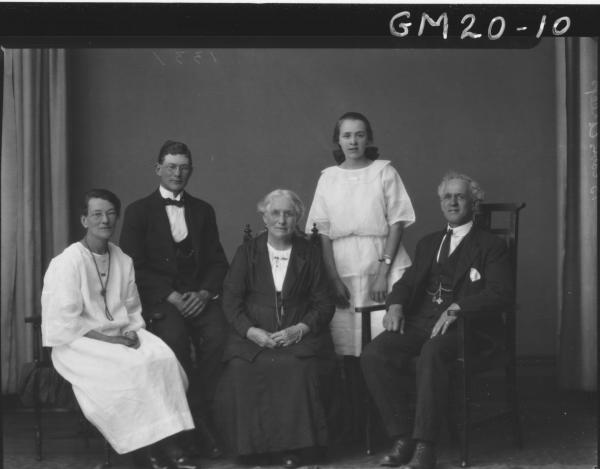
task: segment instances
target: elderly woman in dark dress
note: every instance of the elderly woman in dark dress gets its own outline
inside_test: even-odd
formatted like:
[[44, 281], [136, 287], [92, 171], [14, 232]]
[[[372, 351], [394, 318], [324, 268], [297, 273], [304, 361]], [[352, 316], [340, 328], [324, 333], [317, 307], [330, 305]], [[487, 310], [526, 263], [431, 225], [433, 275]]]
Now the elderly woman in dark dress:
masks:
[[320, 378], [333, 360], [333, 347], [328, 326], [334, 311], [334, 305], [330, 295], [319, 248], [298, 232], [297, 225], [305, 209], [297, 195], [291, 191], [279, 189], [268, 194], [257, 206], [268, 230], [238, 248], [224, 283], [223, 308], [232, 329], [224, 356], [227, 363], [217, 394], [217, 415], [221, 422], [222, 432], [231, 449], [241, 456], [270, 453], [281, 455], [283, 467], [292, 468], [300, 464], [302, 449], [326, 446], [327, 428], [322, 400], [323, 392]]

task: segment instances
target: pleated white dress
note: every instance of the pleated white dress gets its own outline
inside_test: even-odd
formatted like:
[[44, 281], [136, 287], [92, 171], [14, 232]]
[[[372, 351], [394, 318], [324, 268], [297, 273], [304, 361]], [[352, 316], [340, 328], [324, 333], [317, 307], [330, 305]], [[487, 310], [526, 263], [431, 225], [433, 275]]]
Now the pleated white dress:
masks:
[[[98, 274], [89, 250], [79, 242], [71, 245], [52, 260], [45, 275], [42, 296], [42, 329], [43, 345], [52, 347], [52, 361], [59, 374], [72, 384], [75, 396], [86, 418], [96, 426], [115, 450], [121, 454], [149, 445], [174, 434], [194, 427], [185, 393], [188, 383], [186, 375], [171, 349], [160, 339], [146, 330], [136, 285], [132, 260], [116, 246], [110, 243], [110, 270], [106, 298], [112, 321], [107, 318]], [[86, 333], [93, 330], [108, 335], [118, 335], [128, 331], [137, 331], [141, 346], [137, 349], [85, 337]], [[102, 255], [93, 254], [104, 281], [108, 268], [108, 254]]]
[[[390, 225], [401, 221], [405, 228], [415, 222], [415, 215], [410, 198], [398, 173], [387, 160], [375, 160], [369, 166], [358, 169], [345, 169], [338, 166], [329, 167], [322, 171], [307, 219], [306, 231], [309, 235], [315, 223], [321, 234], [331, 238], [337, 272], [351, 293], [350, 308], [337, 308], [330, 325], [336, 353], [340, 355], [360, 356], [361, 351], [361, 316], [354, 313], [354, 307], [372, 305], [373, 301], [369, 298], [370, 288], [379, 268], [379, 260], [382, 256]], [[411, 264], [410, 258], [401, 242], [388, 274], [388, 292]], [[384, 310], [371, 315], [371, 325], [373, 338], [383, 331], [382, 321]]]

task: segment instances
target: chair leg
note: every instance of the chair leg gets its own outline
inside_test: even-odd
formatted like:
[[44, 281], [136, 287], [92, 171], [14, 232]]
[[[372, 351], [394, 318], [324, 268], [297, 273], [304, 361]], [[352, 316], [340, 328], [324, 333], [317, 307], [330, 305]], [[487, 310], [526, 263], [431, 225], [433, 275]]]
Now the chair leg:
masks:
[[42, 461], [42, 405], [39, 399], [39, 373], [37, 373], [34, 379], [34, 433], [35, 443], [36, 457], [38, 461]]
[[110, 467], [112, 466], [111, 455], [111, 451], [112, 449], [110, 445], [106, 439], [104, 439], [104, 450], [105, 456], [104, 467]]
[[470, 377], [466, 370], [461, 370], [460, 375], [461, 400], [460, 419], [461, 421], [459, 434], [460, 436], [460, 463], [461, 467], [465, 467], [469, 466], [469, 443], [471, 422], [470, 419], [470, 406], [471, 400]]
[[355, 442], [360, 440], [361, 428], [361, 415], [362, 401], [360, 393], [360, 371], [358, 367], [358, 363], [356, 357], [346, 356], [348, 357], [344, 357], [344, 365], [349, 387], [349, 394], [351, 406], [350, 425], [350, 430], [351, 440]]
[[516, 446], [521, 450], [523, 446], [522, 432], [520, 423], [520, 419], [518, 399], [516, 383], [516, 367], [513, 362], [506, 367], [506, 381], [507, 403], [511, 417], [511, 423], [513, 430], [513, 435]]
[[35, 449], [36, 449], [36, 459], [41, 462], [42, 458], [42, 436], [41, 413], [41, 407], [39, 403], [36, 403], [34, 411], [35, 426], [34, 427]]
[[366, 455], [373, 455], [372, 448], [372, 411], [371, 400], [369, 395], [368, 390], [365, 390], [365, 433]]
[[87, 451], [90, 447], [90, 424], [80, 411], [79, 420], [80, 431], [81, 435], [84, 440], [84, 444]]

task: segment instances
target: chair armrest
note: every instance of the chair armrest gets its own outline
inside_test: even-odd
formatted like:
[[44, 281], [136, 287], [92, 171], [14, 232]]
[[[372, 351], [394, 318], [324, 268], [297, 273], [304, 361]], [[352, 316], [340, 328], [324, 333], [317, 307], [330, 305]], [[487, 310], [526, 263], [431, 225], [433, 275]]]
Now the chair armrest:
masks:
[[457, 317], [459, 319], [463, 318], [468, 320], [487, 317], [491, 317], [500, 316], [504, 314], [513, 314], [516, 310], [516, 305], [513, 305], [509, 308], [505, 308], [501, 310], [467, 310], [465, 309], [448, 311], [448, 315]]
[[355, 313], [362, 315], [362, 321], [361, 325], [362, 335], [361, 341], [363, 348], [370, 342], [372, 338], [371, 329], [371, 313], [375, 311], [386, 310], [386, 304], [376, 304], [376, 305], [357, 307], [355, 307]]
[[355, 307], [355, 313], [366, 314], [364, 313], [369, 314], [372, 312], [376, 311], [385, 310], [387, 305], [383, 304], [377, 304], [375, 305], [367, 306]]

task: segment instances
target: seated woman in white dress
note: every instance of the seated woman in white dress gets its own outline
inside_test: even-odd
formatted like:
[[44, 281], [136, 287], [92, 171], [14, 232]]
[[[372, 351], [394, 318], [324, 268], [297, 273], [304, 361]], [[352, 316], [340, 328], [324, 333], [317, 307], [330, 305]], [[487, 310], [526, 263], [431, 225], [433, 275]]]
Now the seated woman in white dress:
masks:
[[71, 383], [77, 400], [85, 417], [98, 428], [118, 454], [137, 451], [147, 468], [158, 469], [163, 468], [194, 469], [198, 466], [183, 456], [173, 435], [194, 428], [186, 397], [187, 377], [171, 349], [157, 337], [146, 331], [135, 281], [132, 260], [109, 241], [120, 213], [120, 201], [111, 191], [95, 189], [86, 193], [81, 219], [86, 232], [82, 240], [71, 245], [51, 261], [45, 276], [42, 294], [42, 334], [44, 346], [52, 347], [52, 361], [58, 373]]

